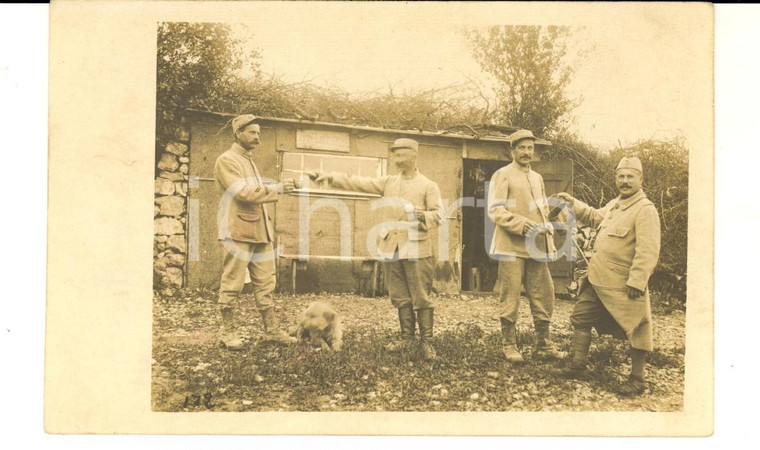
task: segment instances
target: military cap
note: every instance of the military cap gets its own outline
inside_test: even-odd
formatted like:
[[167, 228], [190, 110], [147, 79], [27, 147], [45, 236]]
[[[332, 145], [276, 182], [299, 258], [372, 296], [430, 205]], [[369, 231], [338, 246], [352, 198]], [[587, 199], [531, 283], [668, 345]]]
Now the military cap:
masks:
[[240, 130], [244, 128], [256, 120], [256, 116], [249, 114], [243, 114], [245, 115], [240, 115], [236, 117], [232, 120], [232, 126], [233, 134]]
[[417, 141], [412, 139], [406, 138], [400, 138], [395, 140], [393, 144], [390, 146], [390, 150], [392, 151], [397, 149], [406, 148], [413, 150], [416, 152], [418, 151], [418, 147], [419, 145]]
[[512, 145], [518, 141], [522, 139], [531, 139], [535, 141], [537, 139], [530, 130], [522, 129], [517, 131], [516, 131], [509, 136], [509, 140]]
[[643, 170], [641, 160], [637, 157], [623, 157], [620, 161], [615, 170], [616, 171], [622, 169], [634, 169], [638, 171], [643, 174]]

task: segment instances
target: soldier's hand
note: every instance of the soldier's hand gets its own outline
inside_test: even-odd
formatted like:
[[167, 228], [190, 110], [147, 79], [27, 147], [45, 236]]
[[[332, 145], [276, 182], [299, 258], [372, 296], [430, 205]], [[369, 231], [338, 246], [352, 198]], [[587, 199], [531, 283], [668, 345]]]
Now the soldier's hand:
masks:
[[575, 201], [575, 198], [568, 194], [564, 192], [562, 192], [555, 195], [560, 198], [566, 202], [572, 205]]
[[639, 289], [628, 286], [627, 289], [628, 297], [631, 299], [635, 299], [640, 297], [643, 295], [643, 291], [640, 291]]
[[550, 225], [541, 224], [537, 224], [535, 227], [535, 232], [538, 234], [548, 234], [550, 233], [552, 229]]
[[424, 212], [420, 211], [416, 211], [415, 214], [417, 221], [425, 223], [425, 219]]
[[332, 182], [332, 176], [327, 174], [314, 171], [307, 171], [303, 173], [308, 176], [314, 183], [319, 184], [323, 183], [325, 181]]
[[283, 193], [289, 193], [293, 191], [296, 187], [295, 185], [295, 181], [296, 180], [288, 178], [290, 179], [286, 179], [282, 180], [280, 184], [282, 189]]
[[536, 232], [538, 224], [534, 222], [530, 221], [526, 221], [523, 228], [523, 235], [527, 235], [533, 232]]

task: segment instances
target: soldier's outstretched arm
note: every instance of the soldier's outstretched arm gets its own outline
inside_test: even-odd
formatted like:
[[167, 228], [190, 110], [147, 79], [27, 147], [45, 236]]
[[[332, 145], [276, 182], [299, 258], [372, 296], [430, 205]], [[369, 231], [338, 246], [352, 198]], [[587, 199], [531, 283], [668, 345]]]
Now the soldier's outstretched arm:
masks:
[[334, 188], [361, 192], [380, 195], [384, 193], [385, 186], [389, 177], [385, 176], [376, 178], [347, 175], [335, 173], [322, 173], [313, 171], [311, 172], [305, 172], [313, 182], [319, 183], [327, 181], [330, 186]]
[[231, 193], [236, 200], [241, 202], [255, 204], [277, 202], [279, 191], [283, 189], [283, 186], [279, 185], [270, 186], [266, 185], [252, 185], [247, 183], [244, 175], [236, 164], [226, 160], [221, 159], [216, 162], [215, 169], [215, 177], [224, 188]]
[[305, 171], [304, 174], [310, 178], [310, 180], [318, 184], [325, 182], [329, 184], [332, 183], [332, 178], [331, 174], [314, 171]]
[[595, 228], [599, 226], [604, 217], [607, 208], [609, 204], [603, 208], [596, 209], [564, 192], [562, 192], [555, 195], [573, 206], [573, 210], [576, 216], [576, 220], [581, 223]]

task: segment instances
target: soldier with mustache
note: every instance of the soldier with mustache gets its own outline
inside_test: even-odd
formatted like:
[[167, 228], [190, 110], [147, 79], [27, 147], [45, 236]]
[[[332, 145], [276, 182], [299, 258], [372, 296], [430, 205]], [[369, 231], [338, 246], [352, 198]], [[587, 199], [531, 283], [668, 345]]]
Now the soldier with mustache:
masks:
[[265, 332], [263, 339], [282, 344], [292, 344], [296, 341], [280, 328], [274, 312], [272, 294], [276, 285], [276, 270], [273, 246], [274, 231], [266, 204], [277, 202], [279, 193], [287, 193], [295, 190], [295, 181], [287, 178], [277, 185], [264, 184], [254, 160], [255, 150], [260, 143], [260, 126], [255, 123], [256, 117], [250, 114], [245, 114], [232, 119], [232, 127], [235, 143], [217, 158], [214, 170], [217, 186], [222, 193], [221, 209], [227, 203], [228, 208], [220, 211], [222, 219], [218, 224], [218, 238], [224, 244], [223, 271], [220, 283], [219, 302], [222, 325], [220, 344], [228, 350], [243, 350], [244, 344], [237, 331], [235, 316], [235, 309], [245, 282], [246, 270], [250, 273], [256, 305], [261, 315]]
[[587, 357], [591, 341], [591, 327], [596, 328], [599, 334], [609, 334], [630, 341], [632, 366], [629, 378], [618, 389], [619, 395], [640, 395], [645, 391], [644, 368], [646, 355], [653, 350], [652, 325], [648, 281], [658, 261], [660, 248], [660, 225], [658, 211], [642, 190], [643, 172], [641, 161], [635, 157], [623, 157], [615, 170], [615, 182], [620, 194], [601, 209], [595, 209], [565, 193], [557, 195], [572, 205], [578, 221], [598, 228], [588, 269], [588, 276], [583, 280], [571, 318], [574, 329], [573, 340], [574, 355], [570, 367], [555, 372], [563, 378], [586, 379], [591, 374], [587, 368]]
[[522, 284], [528, 297], [536, 334], [536, 345], [534, 355], [539, 358], [559, 359], [566, 355], [556, 350], [550, 339], [550, 325], [555, 299], [554, 285], [547, 262], [556, 258], [556, 251], [552, 237], [553, 229], [548, 218], [549, 213], [542, 176], [530, 168], [534, 155], [535, 136], [528, 130], [518, 130], [510, 136], [510, 154], [512, 162], [494, 173], [489, 186], [488, 201], [488, 215], [495, 225], [494, 235], [489, 253], [493, 259], [499, 259], [499, 276], [500, 286], [499, 315], [502, 329], [503, 351], [505, 358], [512, 363], [522, 363], [524, 359], [517, 347], [516, 329]]

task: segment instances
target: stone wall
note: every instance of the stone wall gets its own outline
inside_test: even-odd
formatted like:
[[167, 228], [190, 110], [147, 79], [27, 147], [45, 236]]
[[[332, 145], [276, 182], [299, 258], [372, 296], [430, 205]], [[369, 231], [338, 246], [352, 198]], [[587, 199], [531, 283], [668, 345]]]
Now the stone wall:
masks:
[[163, 295], [172, 296], [175, 289], [184, 286], [187, 254], [187, 199], [189, 172], [189, 132], [185, 126], [180, 125], [175, 132], [175, 140], [169, 142], [162, 153], [157, 166], [159, 173], [155, 180], [154, 229], [154, 288], [160, 290]]

